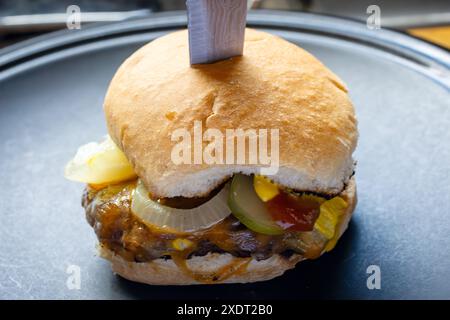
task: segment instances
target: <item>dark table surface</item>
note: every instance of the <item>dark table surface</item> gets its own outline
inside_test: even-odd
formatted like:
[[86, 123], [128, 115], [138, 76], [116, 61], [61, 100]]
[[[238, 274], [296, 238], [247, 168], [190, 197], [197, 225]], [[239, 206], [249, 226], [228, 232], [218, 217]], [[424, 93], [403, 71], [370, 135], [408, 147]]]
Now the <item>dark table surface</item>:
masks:
[[[129, 282], [112, 274], [107, 262], [96, 256], [94, 233], [85, 221], [80, 201], [83, 186], [63, 179], [63, 167], [81, 144], [101, 138], [106, 132], [101, 106], [106, 88], [116, 69], [125, 58], [144, 43], [185, 24], [184, 14], [65, 32], [0, 52], [0, 146], [2, 157], [0, 161], [0, 218], [0, 298], [107, 298], [290, 298], [384, 298], [450, 298], [450, 208], [450, 123], [449, 58], [448, 53], [406, 36], [385, 30], [372, 33], [359, 23], [314, 15], [278, 14], [262, 14], [249, 15], [249, 24], [279, 35], [309, 50], [340, 76], [348, 85], [359, 121], [360, 138], [355, 157], [358, 161], [356, 177], [359, 191], [359, 202], [352, 222], [336, 249], [317, 260], [303, 262], [283, 276], [267, 282], [251, 284], [180, 287], [148, 286]], [[366, 285], [369, 265], [378, 265], [381, 271], [381, 290], [369, 290]], [[81, 286], [78, 291], [67, 288], [68, 269], [71, 265], [79, 266], [81, 274]]]

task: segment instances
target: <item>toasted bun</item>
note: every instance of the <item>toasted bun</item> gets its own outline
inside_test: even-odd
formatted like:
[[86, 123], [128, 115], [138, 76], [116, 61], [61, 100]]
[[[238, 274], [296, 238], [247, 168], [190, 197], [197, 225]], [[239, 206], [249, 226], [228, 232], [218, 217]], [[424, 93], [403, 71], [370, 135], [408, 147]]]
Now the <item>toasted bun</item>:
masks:
[[[143, 283], [155, 285], [179, 285], [202, 284], [193, 278], [182, 270], [171, 260], [158, 259], [151, 262], [139, 263], [126, 261], [106, 248], [101, 246], [100, 251], [101, 256], [111, 261], [113, 271], [123, 277], [130, 280]], [[287, 270], [292, 268], [300, 261], [305, 260], [301, 255], [295, 254], [287, 258], [277, 254], [268, 259], [260, 261], [252, 259], [245, 269], [218, 283], [241, 283], [254, 282], [268, 280], [281, 275]], [[197, 274], [210, 274], [228, 265], [232, 264], [243, 258], [237, 258], [227, 254], [212, 253], [205, 256], [195, 256], [186, 261], [190, 271]], [[356, 186], [354, 176], [349, 181], [345, 189], [340, 195], [347, 201], [348, 205], [347, 210], [338, 228], [339, 239], [346, 229], [356, 205], [357, 199]]]
[[171, 151], [178, 141], [171, 141], [171, 135], [176, 129], [185, 128], [191, 132], [195, 121], [203, 121], [203, 131], [213, 127], [224, 133], [226, 129], [279, 129], [279, 171], [271, 178], [277, 183], [298, 190], [335, 194], [342, 190], [353, 170], [352, 154], [357, 140], [357, 129], [353, 106], [348, 96], [345, 84], [312, 55], [295, 45], [275, 36], [247, 28], [243, 56], [205, 65], [189, 66], [188, 37], [187, 31], [176, 32], [162, 37], [144, 46], [125, 61], [112, 80], [104, 104], [109, 133], [118, 146], [123, 150], [150, 192], [159, 197], [183, 196], [188, 197], [205, 195], [235, 173], [259, 173], [260, 165], [190, 165], [176, 165], [171, 160]]

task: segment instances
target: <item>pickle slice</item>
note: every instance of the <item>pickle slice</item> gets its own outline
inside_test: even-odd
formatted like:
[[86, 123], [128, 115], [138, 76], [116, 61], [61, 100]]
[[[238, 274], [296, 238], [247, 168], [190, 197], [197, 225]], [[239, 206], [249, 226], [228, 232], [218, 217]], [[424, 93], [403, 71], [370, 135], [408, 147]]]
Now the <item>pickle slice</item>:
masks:
[[228, 205], [235, 217], [248, 228], [259, 233], [271, 235], [277, 235], [281, 234], [285, 231], [275, 223], [263, 202], [256, 193], [253, 184], [253, 177], [240, 174], [236, 174], [233, 178], [231, 185], [228, 201]]

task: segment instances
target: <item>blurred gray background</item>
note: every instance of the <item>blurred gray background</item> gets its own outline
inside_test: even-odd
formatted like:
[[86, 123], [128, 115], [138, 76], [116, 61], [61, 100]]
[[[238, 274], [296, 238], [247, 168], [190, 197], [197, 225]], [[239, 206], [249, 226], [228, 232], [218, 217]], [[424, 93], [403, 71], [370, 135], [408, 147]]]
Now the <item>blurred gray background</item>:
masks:
[[[185, 0], [95, 0], [0, 0], [0, 48], [38, 34], [65, 27], [66, 9], [70, 4], [79, 6], [83, 14], [89, 14], [81, 21], [96, 22], [115, 21], [150, 15], [155, 12], [185, 9]], [[404, 30], [414, 29], [412, 33], [430, 40], [437, 39], [437, 43], [450, 46], [450, 0], [385, 0], [379, 1], [365, 0], [249, 0], [248, 3], [252, 10], [265, 9], [301, 11], [329, 14], [363, 20], [367, 19], [367, 6], [375, 4], [381, 8], [382, 26]], [[432, 28], [424, 32], [421, 28]]]

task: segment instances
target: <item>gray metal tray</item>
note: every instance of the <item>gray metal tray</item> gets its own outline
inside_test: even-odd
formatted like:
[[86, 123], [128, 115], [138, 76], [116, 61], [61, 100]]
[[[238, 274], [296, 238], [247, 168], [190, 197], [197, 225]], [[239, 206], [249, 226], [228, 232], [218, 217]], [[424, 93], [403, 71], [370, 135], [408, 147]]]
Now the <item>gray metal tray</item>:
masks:
[[[403, 34], [384, 29], [372, 31], [361, 23], [325, 16], [279, 12], [261, 12], [249, 14], [249, 25], [280, 35], [312, 52], [347, 83], [359, 118], [360, 141], [356, 153], [359, 202], [351, 225], [335, 250], [314, 261], [302, 262], [293, 270], [274, 280], [255, 284], [178, 287], [147, 286], [130, 282], [112, 274], [107, 262], [95, 256], [95, 235], [85, 220], [80, 201], [83, 186], [63, 179], [63, 167], [81, 144], [98, 139], [106, 132], [101, 105], [107, 86], [116, 69], [125, 58], [145, 43], [168, 32], [185, 27], [185, 13], [156, 15], [152, 18], [54, 33], [0, 51], [0, 298], [147, 298], [154, 299], [177, 298], [289, 298], [365, 298], [450, 298], [450, 57], [447, 51]], [[381, 290], [369, 290], [366, 284], [369, 265], [378, 265], [381, 271]], [[67, 288], [69, 265], [79, 266], [81, 274], [80, 290]]]

